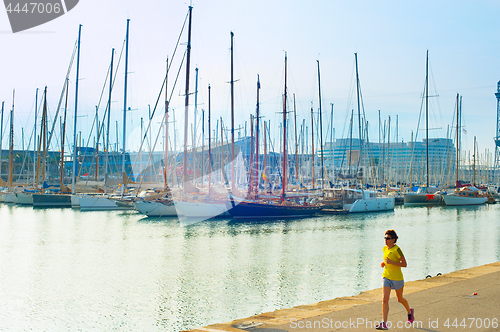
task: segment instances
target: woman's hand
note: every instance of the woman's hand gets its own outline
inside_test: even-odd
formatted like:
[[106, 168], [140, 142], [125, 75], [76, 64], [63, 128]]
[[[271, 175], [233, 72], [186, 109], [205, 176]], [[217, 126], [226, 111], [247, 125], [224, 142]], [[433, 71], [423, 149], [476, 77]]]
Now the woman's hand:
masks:
[[383, 262], [379, 265], [383, 268], [384, 268], [386, 264], [387, 263]]

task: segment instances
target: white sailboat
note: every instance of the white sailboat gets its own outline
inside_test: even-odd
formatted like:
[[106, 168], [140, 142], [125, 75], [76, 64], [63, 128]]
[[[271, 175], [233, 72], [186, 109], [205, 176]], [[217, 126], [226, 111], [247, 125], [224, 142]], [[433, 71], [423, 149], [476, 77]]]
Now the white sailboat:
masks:
[[[85, 211], [110, 210], [124, 210], [131, 209], [131, 206], [117, 205], [116, 202], [117, 196], [114, 200], [111, 195], [93, 194], [82, 194], [77, 196], [74, 200], [72, 198], [72, 207], [75, 201], [75, 206], [79, 206], [80, 210]], [[124, 112], [123, 135], [124, 135], [123, 142], [123, 156], [125, 153], [125, 134], [126, 126], [125, 117], [126, 111], [127, 82], [128, 60], [129, 23], [130, 19], [127, 19], [127, 25], [125, 45], [125, 68], [124, 101]], [[111, 94], [112, 88], [112, 82], [113, 58], [114, 48], [112, 54], [110, 70], [108, 110], [108, 129], [109, 127]], [[124, 171], [125, 161], [125, 157], [123, 157], [122, 164], [123, 181], [121, 187], [123, 196], [123, 188], [125, 184], [125, 180], [127, 177]], [[109, 144], [109, 136], [108, 134], [107, 144]], [[107, 161], [107, 152], [106, 154], [106, 163]], [[106, 152], [109, 151], [107, 147]], [[106, 174], [107, 172], [107, 165], [106, 167]]]
[[[358, 196], [353, 203], [344, 204], [344, 209], [351, 213], [377, 212], [394, 210], [395, 202], [395, 196], [380, 196], [380, 194], [374, 191], [359, 189], [344, 189], [348, 196], [354, 197]], [[358, 70], [357, 53], [355, 53], [356, 70], [358, 103], [357, 104], [359, 115], [361, 114], [360, 103], [360, 88]], [[362, 161], [363, 156], [362, 145], [360, 147], [360, 160]], [[360, 132], [359, 134], [360, 138], [360, 143], [362, 142], [361, 123], [359, 124]], [[360, 118], [357, 118], [360, 122]]]
[[[473, 186], [465, 186], [461, 188], [457, 188], [453, 193], [449, 194], [443, 196], [444, 201], [447, 206], [457, 206], [474, 205], [478, 205], [485, 204], [488, 199], [488, 195], [480, 191], [475, 185], [475, 166], [476, 144], [476, 137], [474, 137], [474, 171]], [[460, 182], [458, 180], [458, 143], [457, 146], [457, 178], [456, 182], [457, 186]], [[457, 130], [458, 132], [458, 125]]]

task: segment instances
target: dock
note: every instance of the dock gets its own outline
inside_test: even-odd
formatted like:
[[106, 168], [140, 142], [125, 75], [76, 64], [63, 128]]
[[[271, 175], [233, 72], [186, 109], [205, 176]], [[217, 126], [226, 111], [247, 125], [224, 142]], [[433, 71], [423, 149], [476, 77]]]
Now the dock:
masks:
[[[397, 302], [395, 293], [391, 292], [389, 319], [390, 331], [449, 331], [453, 330], [486, 331], [500, 331], [500, 314], [498, 308], [498, 300], [500, 296], [500, 262], [489, 264], [457, 271], [416, 281], [405, 282], [404, 296], [415, 311], [415, 322], [410, 326], [406, 321], [406, 311], [402, 305]], [[263, 313], [255, 316], [194, 329], [190, 332], [220, 332], [224, 331], [237, 332], [280, 332], [303, 331], [313, 332], [328, 331], [375, 331], [375, 325], [382, 319], [382, 288], [371, 290], [355, 296], [338, 298], [317, 303]]]

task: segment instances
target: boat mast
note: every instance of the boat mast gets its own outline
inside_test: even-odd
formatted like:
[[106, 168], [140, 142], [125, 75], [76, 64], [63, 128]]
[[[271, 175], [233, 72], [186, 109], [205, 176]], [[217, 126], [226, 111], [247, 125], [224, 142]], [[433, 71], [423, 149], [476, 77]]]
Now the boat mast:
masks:
[[123, 144], [122, 157], [122, 178], [121, 195], [123, 196], [124, 192], [126, 173], [125, 167], [126, 153], [126, 123], [127, 101], [127, 89], [128, 67], [128, 59], [129, 37], [129, 25], [130, 19], [127, 19], [126, 41], [125, 58], [125, 67], [124, 90], [124, 97], [123, 120], [123, 139], [122, 146]]
[[[4, 101], [2, 101], [2, 106], [0, 120], [0, 180], [4, 180], [1, 178], [2, 168], [2, 152], [3, 134], [3, 124], [4, 106]], [[36, 140], [36, 135], [35, 138]]]
[[42, 112], [42, 118], [40, 134], [38, 146], [37, 159], [36, 173], [35, 180], [35, 190], [39, 189], [38, 188], [38, 184], [40, 167], [41, 160], [40, 155], [42, 149], [44, 149], [45, 151], [44, 145], [42, 148], [42, 142], [44, 135], [46, 124], [46, 99], [47, 87], [45, 87], [44, 92], [44, 102]]
[[426, 107], [426, 170], [427, 174], [426, 179], [426, 186], [428, 189], [429, 185], [429, 158], [428, 137], [428, 51], [427, 49], [426, 66], [426, 74], [425, 85], [426, 85], [425, 89], [426, 93], [425, 97]]
[[259, 180], [259, 135], [260, 105], [260, 92], [259, 94], [260, 86], [260, 77], [258, 74], [257, 85], [257, 93], [256, 114], [256, 152], [255, 163], [256, 181], [255, 192], [256, 196], [258, 194]]
[[74, 122], [74, 136], [73, 145], [74, 149], [73, 154], [72, 190], [72, 194], [76, 193], [75, 192], [76, 181], [77, 163], [77, 137], [76, 133], [77, 123], [77, 116], [78, 94], [79, 74], [80, 54], [81, 32], [82, 25], [80, 23], [79, 28], [78, 43], [77, 60], [76, 78], [75, 85], [75, 99]]
[[250, 154], [250, 163], [249, 172], [250, 176], [249, 187], [249, 192], [250, 194], [253, 190], [254, 180], [254, 132], [254, 117], [251, 113], [250, 116], [251, 137]]
[[10, 133], [9, 137], [10, 141], [9, 148], [9, 177], [8, 181], [9, 185], [9, 188], [11, 188], [13, 184], [13, 156], [14, 136], [14, 126], [13, 128], [14, 111], [15, 90], [15, 88], [13, 91], [13, 100], [10, 118]]
[[355, 53], [356, 76], [357, 94], [357, 102], [358, 116], [359, 136], [359, 145], [360, 149], [359, 153], [358, 166], [361, 164], [362, 166], [363, 152], [363, 143], [362, 139], [361, 122], [360, 101], [360, 86], [359, 77], [358, 66], [357, 53]]
[[167, 90], [168, 82], [168, 74], [169, 70], [168, 63], [168, 58], [167, 56], [166, 64], [166, 68], [165, 89], [165, 120], [164, 118], [165, 126], [165, 146], [164, 150], [165, 154], [164, 169], [164, 190], [167, 190], [168, 186], [168, 173], [167, 175], [168, 169], [168, 137], [169, 133], [168, 128], [168, 112], [169, 108], [168, 95], [168, 88]]
[[187, 182], [189, 181], [189, 176], [187, 170], [187, 164], [188, 166], [187, 157], [187, 151], [188, 129], [188, 118], [189, 112], [188, 114], [189, 98], [189, 78], [190, 62], [191, 40], [191, 33], [192, 11], [193, 6], [189, 6], [189, 17], [188, 34], [188, 38], [186, 54], [186, 73], [185, 96], [185, 113], [184, 122], [185, 120], [184, 129], [184, 143], [183, 166], [183, 175], [184, 189], [186, 189]]
[[197, 108], [198, 86], [198, 69], [196, 66], [195, 71], [195, 86], [194, 97], [195, 101], [194, 106], [194, 112], [193, 123], [194, 121], [193, 130], [193, 135], [192, 139], [193, 149], [193, 172], [195, 180], [195, 184], [199, 183], [198, 182], [198, 175], [199, 177], [198, 169], [197, 160], [195, 152], [197, 148], [197, 121], [198, 113]]
[[299, 187], [298, 167], [298, 148], [297, 129], [297, 115], [296, 111], [295, 94], [293, 94], [294, 106], [294, 119], [295, 139], [295, 163], [296, 179], [297, 191]]
[[314, 153], [315, 155], [314, 148], [314, 121], [313, 108], [311, 104], [311, 131], [312, 141], [311, 139], [312, 145], [312, 189], [315, 189], [315, 168]]
[[211, 145], [211, 88], [209, 83], [208, 88], [208, 151], [209, 162], [208, 179], [208, 187], [209, 185], [208, 191], [209, 197], [211, 194], [211, 180], [212, 166]]
[[107, 114], [107, 129], [106, 134], [105, 157], [105, 168], [104, 183], [105, 181], [104, 190], [106, 194], [107, 192], [107, 177], [109, 161], [109, 132], [110, 128], [111, 102], [111, 98], [113, 83], [113, 63], [114, 53], [114, 49], [113, 47], [112, 52], [110, 68], [109, 91], [108, 97]]
[[234, 64], [233, 57], [233, 44], [234, 34], [231, 30], [230, 34], [231, 38], [231, 79], [230, 83], [231, 89], [231, 144], [231, 161], [232, 159], [231, 168], [232, 191], [233, 195], [235, 192], [235, 182], [234, 153], [234, 97], [234, 79], [233, 62]]
[[459, 143], [458, 145], [459, 137], [459, 95], [457, 92], [457, 99], [456, 101], [457, 105], [457, 110], [456, 117], [457, 115], [456, 124], [456, 184], [458, 184], [459, 178], [458, 167], [459, 169]]
[[[64, 114], [64, 118], [62, 126], [61, 149], [61, 166], [60, 175], [60, 192], [63, 192], [64, 185], [63, 179], [64, 173], [64, 153], [65, 133], [66, 121], [67, 111], [68, 91], [68, 89], [66, 89], [66, 97]], [[69, 86], [69, 82], [67, 82], [67, 86]], [[66, 81], [69, 81], [68, 77]], [[64, 190], [65, 193], [67, 191], [65, 190]]]
[[322, 127], [323, 129], [322, 122], [322, 111], [321, 94], [320, 73], [320, 65], [319, 60], [317, 60], [318, 76], [318, 81], [319, 101], [319, 119], [320, 125], [319, 123], [320, 129], [320, 141], [321, 161], [321, 168], [322, 183], [321, 185], [323, 189], [324, 187], [324, 180], [325, 182], [324, 175], [324, 161], [323, 146], [323, 142]]
[[476, 136], [474, 136], [474, 147], [473, 152], [474, 150], [473, 159], [473, 185], [476, 186], [475, 176], [476, 174], [475, 170], [476, 160]]
[[[36, 162], [36, 136], [37, 138], [36, 132], [37, 114], [37, 110], [38, 104], [37, 106], [38, 98], [38, 87], [36, 90], [35, 107], [35, 109], [34, 114], [35, 112], [34, 125], [34, 131], [33, 140], [34, 144], [33, 151], [33, 184], [35, 187], [36, 166], [35, 168]], [[3, 121], [3, 103], [2, 105], [2, 123]], [[0, 144], [0, 161], [1, 159], [1, 143]], [[1, 160], [0, 162], [0, 171], [1, 169]], [[1, 138], [0, 138], [0, 142], [1, 142]], [[1, 133], [0, 136], [1, 137]]]
[[284, 87], [283, 110], [283, 168], [282, 185], [282, 189], [281, 202], [283, 202], [285, 198], [286, 187], [287, 179], [287, 160], [286, 137], [286, 131], [287, 123], [286, 125], [287, 106], [286, 101], [287, 103], [287, 54], [285, 51], [285, 76]]

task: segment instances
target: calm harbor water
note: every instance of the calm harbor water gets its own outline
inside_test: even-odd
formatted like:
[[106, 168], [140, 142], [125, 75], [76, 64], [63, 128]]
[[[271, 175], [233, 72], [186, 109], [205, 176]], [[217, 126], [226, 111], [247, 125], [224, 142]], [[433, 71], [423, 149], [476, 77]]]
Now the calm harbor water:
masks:
[[177, 331], [250, 316], [259, 313], [351, 295], [367, 290], [381, 287], [381, 263], [384, 231], [393, 227], [399, 234], [398, 242], [408, 260], [408, 267], [404, 270], [405, 280], [414, 280], [500, 260], [500, 205], [488, 205], [473, 207], [396, 208], [394, 212], [337, 216], [331, 215], [299, 220], [256, 222], [239, 222], [228, 219], [207, 221], [186, 226], [175, 219], [154, 219], [130, 212], [82, 212], [69, 209], [42, 209], [2, 204], [0, 208], [0, 330], [19, 331], [27, 330], [68, 331], [84, 330], [159, 331]]

